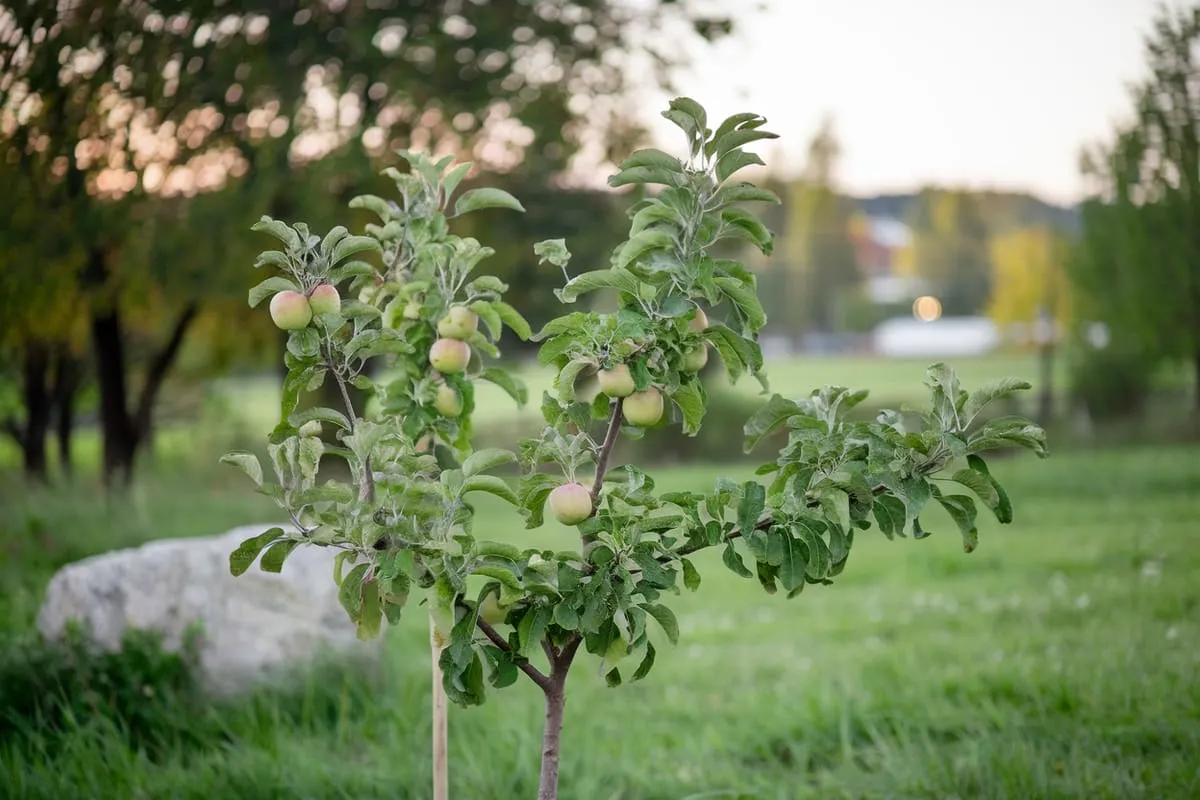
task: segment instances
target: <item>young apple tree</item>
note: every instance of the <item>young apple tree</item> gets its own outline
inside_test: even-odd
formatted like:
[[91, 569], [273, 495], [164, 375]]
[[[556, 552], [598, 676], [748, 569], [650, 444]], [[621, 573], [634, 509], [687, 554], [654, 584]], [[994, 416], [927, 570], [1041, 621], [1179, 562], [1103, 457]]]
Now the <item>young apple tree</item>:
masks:
[[[492, 249], [449, 230], [454, 219], [483, 207], [524, 210], [513, 196], [491, 187], [455, 193], [471, 166], [401, 151], [410, 171], [385, 170], [397, 187], [397, 201], [366, 195], [350, 202], [380, 218], [356, 236], [339, 226], [320, 238], [305, 227], [265, 218], [255, 226], [283, 244], [256, 261], [277, 271], [249, 292], [252, 306], [271, 296], [272, 316], [289, 334], [280, 423], [268, 436], [274, 484], [251, 453], [228, 454], [290, 517], [292, 530], [276, 527], [246, 541], [230, 556], [231, 571], [240, 575], [261, 555], [260, 568], [278, 572], [296, 546], [336, 547], [334, 574], [342, 604], [362, 638], [378, 636], [384, 619], [395, 623], [413, 592], [423, 596], [432, 617], [445, 691], [453, 702], [468, 707], [525, 676], [545, 693], [545, 721], [539, 799], [555, 799], [568, 670], [582, 652], [598, 660], [610, 686], [646, 677], [655, 663], [658, 632], [675, 644], [679, 632], [669, 599], [701, 585], [693, 554], [716, 548], [726, 568], [792, 599], [810, 585], [829, 585], [845, 568], [856, 536], [875, 524], [885, 537], [927, 537], [921, 515], [941, 506], [960, 530], [967, 553], [977, 546], [977, 499], [1003, 524], [1013, 521], [1013, 506], [984, 459], [1001, 448], [1027, 448], [1045, 457], [1045, 433], [1023, 417], [981, 418], [985, 405], [1030, 386], [1009, 378], [968, 393], [948, 366], [936, 364], [926, 372], [932, 404], [911, 430], [897, 412], [885, 411], [869, 422], [846, 418], [868, 393], [831, 385], [796, 400], [773, 394], [745, 425], [747, 453], [774, 431], [786, 428], [786, 444], [757, 470], [758, 480], [719, 479], [708, 492], [659, 492], [646, 470], [611, 461], [618, 437], [642, 437], [651, 428], [678, 425], [692, 437], [701, 431], [708, 397], [698, 372], [714, 352], [732, 383], [751, 374], [768, 394], [758, 336], [766, 321], [752, 272], [739, 262], [712, 256], [715, 243], [738, 238], [770, 253], [773, 235], [744, 204], [779, 201], [769, 192], [734, 177], [742, 168], [763, 163], [744, 146], [773, 136], [756, 113], [735, 114], [710, 130], [704, 109], [690, 98], [676, 98], [663, 114], [684, 133], [683, 158], [655, 149], [638, 150], [622, 163], [609, 185], [658, 185], [661, 190], [631, 206], [629, 237], [615, 248], [608, 267], [569, 276], [566, 242], [549, 238], [534, 248], [541, 262], [563, 270], [565, 284], [554, 293], [567, 306], [600, 289], [616, 294], [616, 311], [572, 310], [536, 332], [503, 298], [508, 286], [477, 270]], [[539, 363], [555, 372], [554, 390], [541, 397], [544, 430], [514, 450], [471, 448], [476, 383], [489, 380], [523, 405], [527, 389], [493, 360], [503, 328], [540, 344]], [[529, 529], [543, 525], [546, 505], [559, 522], [577, 527], [579, 540], [552, 551], [526, 548], [476, 532], [473, 496], [482, 491], [510, 503]], [[330, 379], [340, 388], [345, 407], [296, 410], [299, 396]], [[327, 456], [345, 460], [350, 479], [318, 481], [318, 464]], [[372, 414], [351, 404], [350, 383], [376, 400]], [[312, 434], [314, 422], [335, 426], [339, 444], [330, 446]], [[601, 391], [590, 397], [577, 386], [594, 374]], [[373, 379], [364, 368], [372, 358], [385, 362]], [[521, 472], [513, 482], [495, 473], [501, 467]], [[328, 287], [346, 287], [346, 299], [335, 297]]]

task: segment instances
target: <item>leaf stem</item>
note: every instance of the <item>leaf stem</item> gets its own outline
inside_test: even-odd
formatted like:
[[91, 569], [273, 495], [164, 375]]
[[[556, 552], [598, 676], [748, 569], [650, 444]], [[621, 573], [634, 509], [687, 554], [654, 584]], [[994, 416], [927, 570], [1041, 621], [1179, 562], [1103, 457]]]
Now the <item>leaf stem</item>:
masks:
[[[370, 502], [374, 501], [375, 487], [372, 472], [370, 457], [369, 454], [364, 460], [362, 477], [360, 476], [359, 495], [360, 502]], [[352, 434], [356, 427], [357, 416], [347, 389], [346, 382], [339, 369], [329, 364], [330, 371], [333, 373], [342, 397], [348, 415]]]

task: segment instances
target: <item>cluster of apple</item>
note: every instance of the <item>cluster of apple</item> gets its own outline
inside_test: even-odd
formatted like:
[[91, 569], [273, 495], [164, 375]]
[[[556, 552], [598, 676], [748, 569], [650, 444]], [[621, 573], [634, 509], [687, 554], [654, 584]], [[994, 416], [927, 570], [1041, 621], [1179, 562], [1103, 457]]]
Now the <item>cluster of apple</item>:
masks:
[[[450, 308], [437, 325], [438, 338], [430, 348], [428, 356], [430, 364], [438, 373], [445, 375], [462, 373], [470, 362], [471, 350], [466, 340], [477, 331], [479, 320], [478, 315], [465, 306], [455, 305]], [[457, 417], [462, 413], [463, 405], [462, 398], [454, 387], [443, 381], [438, 384], [433, 407], [446, 417]]]
[[316, 286], [307, 294], [292, 290], [281, 291], [274, 295], [269, 305], [270, 315], [276, 326], [283, 330], [300, 330], [308, 326], [314, 316], [339, 313], [341, 306], [340, 294], [334, 285], [323, 283]]
[[[628, 423], [641, 427], [649, 427], [659, 422], [665, 410], [663, 393], [652, 385], [641, 391], [635, 391], [635, 382], [628, 363], [619, 363], [598, 371], [597, 376], [600, 392], [612, 399], [622, 399], [622, 415]], [[568, 482], [555, 488], [549, 495], [549, 505], [554, 516], [561, 524], [572, 526], [582, 523], [592, 515], [595, 501], [590, 490], [578, 482]], [[684, 354], [682, 366], [686, 372], [699, 372], [708, 362], [708, 344], [701, 343]], [[698, 307], [695, 315], [689, 323], [689, 330], [694, 333], [703, 332], [709, 325], [707, 314]]]

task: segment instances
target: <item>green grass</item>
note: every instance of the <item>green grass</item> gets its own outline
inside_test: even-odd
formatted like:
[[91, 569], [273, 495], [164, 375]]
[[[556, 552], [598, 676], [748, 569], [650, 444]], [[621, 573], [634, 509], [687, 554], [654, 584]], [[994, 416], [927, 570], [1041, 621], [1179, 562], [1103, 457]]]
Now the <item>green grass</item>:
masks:
[[[771, 597], [707, 557], [699, 560], [705, 583], [675, 600], [682, 632], [679, 647], [662, 646], [654, 672], [641, 683], [606, 689], [591, 656], [582, 658], [571, 678], [564, 746], [561, 797], [591, 800], [693, 798], [1181, 798], [1200, 797], [1200, 552], [1194, 539], [1200, 512], [1200, 455], [1194, 447], [1159, 447], [997, 461], [993, 470], [1009, 489], [1018, 513], [1011, 527], [984, 521], [978, 551], [966, 556], [948, 518], [924, 520], [936, 535], [926, 541], [887, 541], [872, 531], [859, 538], [845, 574], [831, 587], [810, 587], [794, 601]], [[428, 653], [425, 615], [416, 607], [389, 636], [387, 670], [379, 683], [344, 675], [317, 677], [295, 694], [279, 688], [232, 708], [186, 710], [162, 703], [163, 718], [192, 727], [193, 740], [164, 738], [165, 754], [134, 750], [103, 715], [53, 738], [41, 729], [0, 743], [0, 797], [424, 798], [428, 796]], [[235, 473], [173, 478], [165, 465], [131, 505], [102, 509], [86, 492], [74, 499], [0, 492], [5, 541], [42, 541], [10, 558], [3, 568], [10, 626], [26, 624], [47, 569], [63, 557], [153, 536], [205, 533], [270, 516]], [[537, 692], [522, 683], [491, 696], [483, 708], [450, 710], [452, 795], [472, 798], [519, 798], [535, 796], [541, 715]], [[480, 521], [491, 537], [553, 545], [572, 534], [554, 525], [527, 533], [507, 510], [484, 504]], [[661, 471], [660, 488], [704, 488], [719, 471], [714, 467]]]

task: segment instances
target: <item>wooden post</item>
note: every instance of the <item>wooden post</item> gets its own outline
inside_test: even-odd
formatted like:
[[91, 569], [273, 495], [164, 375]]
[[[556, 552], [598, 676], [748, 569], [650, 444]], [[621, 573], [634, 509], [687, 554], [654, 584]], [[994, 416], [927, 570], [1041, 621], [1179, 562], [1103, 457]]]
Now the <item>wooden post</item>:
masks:
[[443, 676], [439, 661], [442, 647], [438, 640], [435, 624], [431, 616], [430, 628], [432, 691], [432, 755], [433, 777], [433, 800], [448, 800], [447, 706], [447, 698], [443, 685]]

